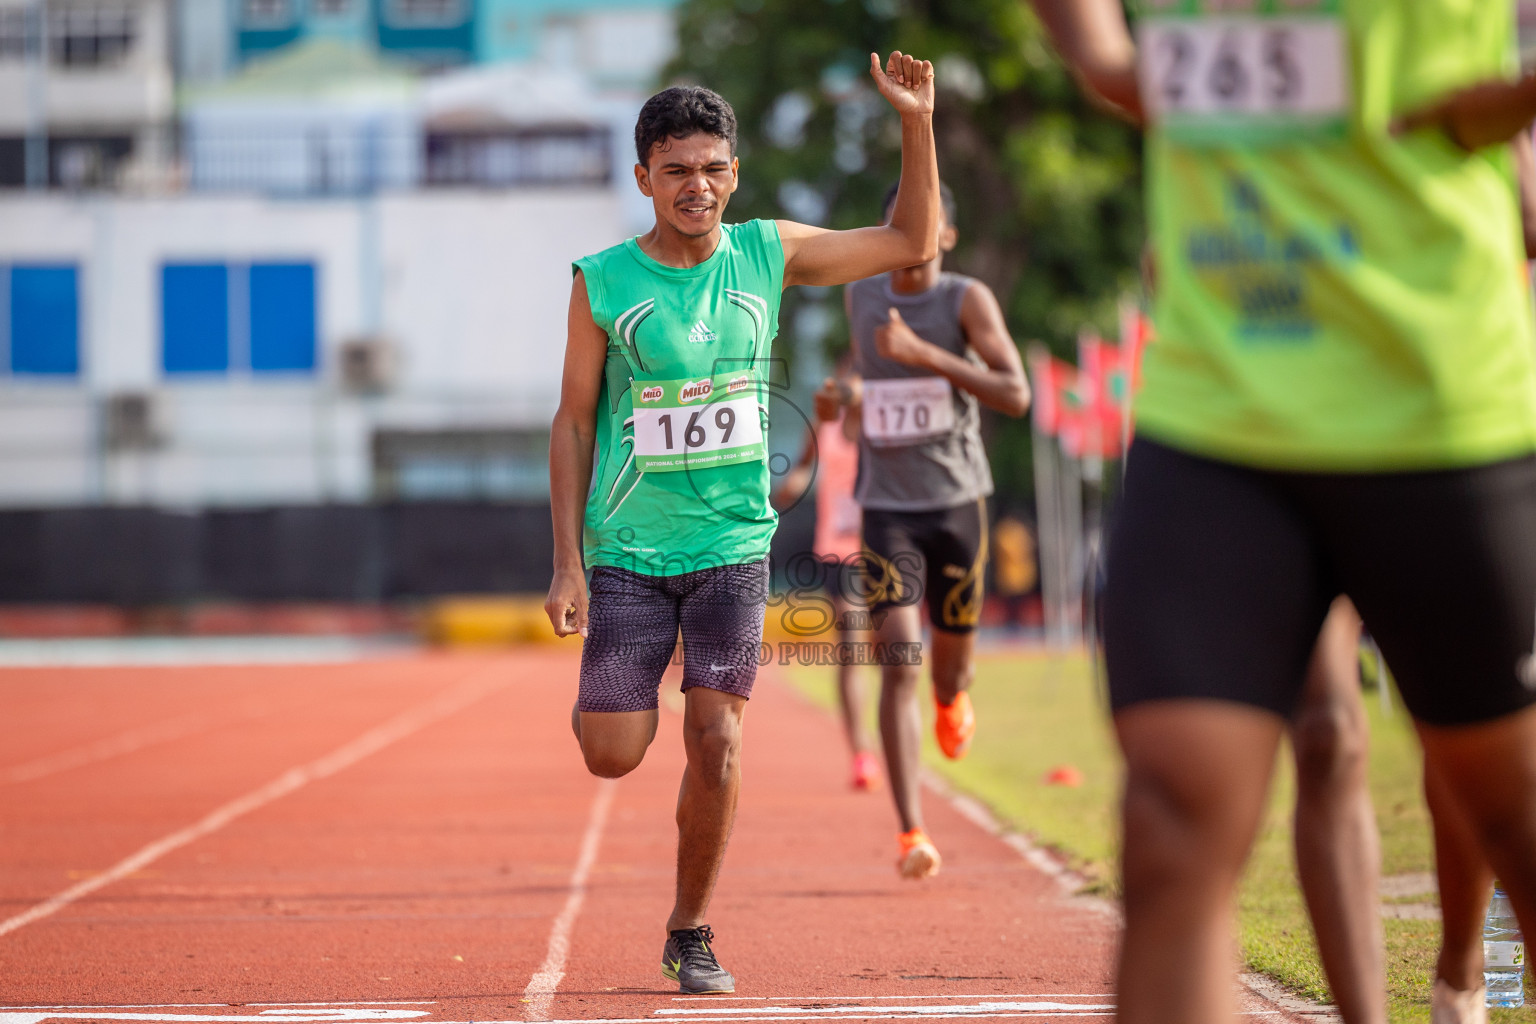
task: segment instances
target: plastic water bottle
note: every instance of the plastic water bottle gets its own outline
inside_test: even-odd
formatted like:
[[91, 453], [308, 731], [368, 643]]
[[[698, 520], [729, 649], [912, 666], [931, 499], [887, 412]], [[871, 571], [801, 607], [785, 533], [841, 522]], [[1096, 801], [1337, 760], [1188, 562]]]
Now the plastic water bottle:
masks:
[[1513, 907], [1505, 891], [1496, 886], [1487, 913], [1483, 932], [1484, 968], [1484, 981], [1486, 989], [1486, 1006], [1491, 1007], [1522, 1007], [1525, 1001], [1523, 989], [1524, 955], [1523, 936]]

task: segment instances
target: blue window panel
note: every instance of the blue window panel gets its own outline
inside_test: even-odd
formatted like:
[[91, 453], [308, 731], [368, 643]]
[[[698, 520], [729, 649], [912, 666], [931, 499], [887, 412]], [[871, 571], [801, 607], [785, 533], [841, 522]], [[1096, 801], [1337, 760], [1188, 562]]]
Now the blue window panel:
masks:
[[434, 65], [467, 63], [474, 60], [476, 37], [476, 8], [480, 5], [470, 0], [462, 0], [457, 11], [461, 21], [452, 24], [452, 18], [437, 24], [405, 21], [400, 18], [401, 9], [410, 6], [397, 0], [373, 0], [378, 46], [386, 52], [411, 56]]
[[162, 364], [166, 374], [226, 373], [230, 366], [229, 320], [229, 270], [224, 264], [167, 264], [162, 267]]
[[315, 266], [310, 263], [261, 263], [250, 266], [250, 369], [255, 372], [313, 372], [316, 362], [316, 325]]
[[34, 266], [12, 266], [10, 273], [10, 368], [13, 373], [74, 376], [79, 373], [78, 304], [77, 269], [73, 266]]

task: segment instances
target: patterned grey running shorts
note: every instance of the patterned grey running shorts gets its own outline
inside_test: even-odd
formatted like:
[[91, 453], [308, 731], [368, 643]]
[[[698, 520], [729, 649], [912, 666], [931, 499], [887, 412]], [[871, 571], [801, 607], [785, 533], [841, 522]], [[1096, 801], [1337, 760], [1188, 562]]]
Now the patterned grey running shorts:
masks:
[[768, 559], [749, 564], [712, 567], [672, 576], [651, 576], [616, 567], [596, 566], [590, 579], [589, 634], [583, 644], [578, 709], [587, 712], [625, 712], [657, 709], [660, 680], [673, 654], [680, 627], [683, 641], [683, 691], [699, 686], [750, 698], [758, 666], [769, 583]]

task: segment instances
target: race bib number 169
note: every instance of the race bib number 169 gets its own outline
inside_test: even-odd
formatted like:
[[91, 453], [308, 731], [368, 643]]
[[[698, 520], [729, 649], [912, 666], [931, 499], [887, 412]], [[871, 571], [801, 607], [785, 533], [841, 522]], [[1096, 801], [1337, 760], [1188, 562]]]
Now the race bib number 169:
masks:
[[692, 379], [632, 381], [636, 467], [642, 472], [699, 471], [764, 460], [766, 451], [759, 400], [760, 387], [754, 374], [730, 373]]
[[1143, 0], [1137, 29], [1139, 82], [1151, 119], [1168, 138], [1189, 145], [1263, 145], [1344, 134], [1350, 111], [1350, 67], [1347, 34], [1335, 0], [1254, 0], [1220, 3], [1221, 13], [1210, 13], [1211, 0]]

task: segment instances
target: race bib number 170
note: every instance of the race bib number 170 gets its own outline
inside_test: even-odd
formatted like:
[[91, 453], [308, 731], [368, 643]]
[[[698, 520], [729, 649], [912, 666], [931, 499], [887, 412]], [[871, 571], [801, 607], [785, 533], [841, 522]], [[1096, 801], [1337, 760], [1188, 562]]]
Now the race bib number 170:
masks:
[[641, 472], [697, 471], [757, 461], [766, 458], [757, 380], [752, 374], [728, 373], [710, 377], [665, 381], [635, 379], [632, 384], [636, 465]]
[[1169, 139], [1188, 145], [1264, 145], [1343, 135], [1351, 109], [1348, 39], [1337, 0], [1225, 0], [1214, 13], [1212, 0], [1142, 0], [1137, 28], [1139, 85], [1152, 120]]
[[914, 378], [866, 379], [863, 383], [862, 429], [866, 438], [876, 445], [909, 445], [951, 432], [955, 424], [951, 384], [940, 376]]

